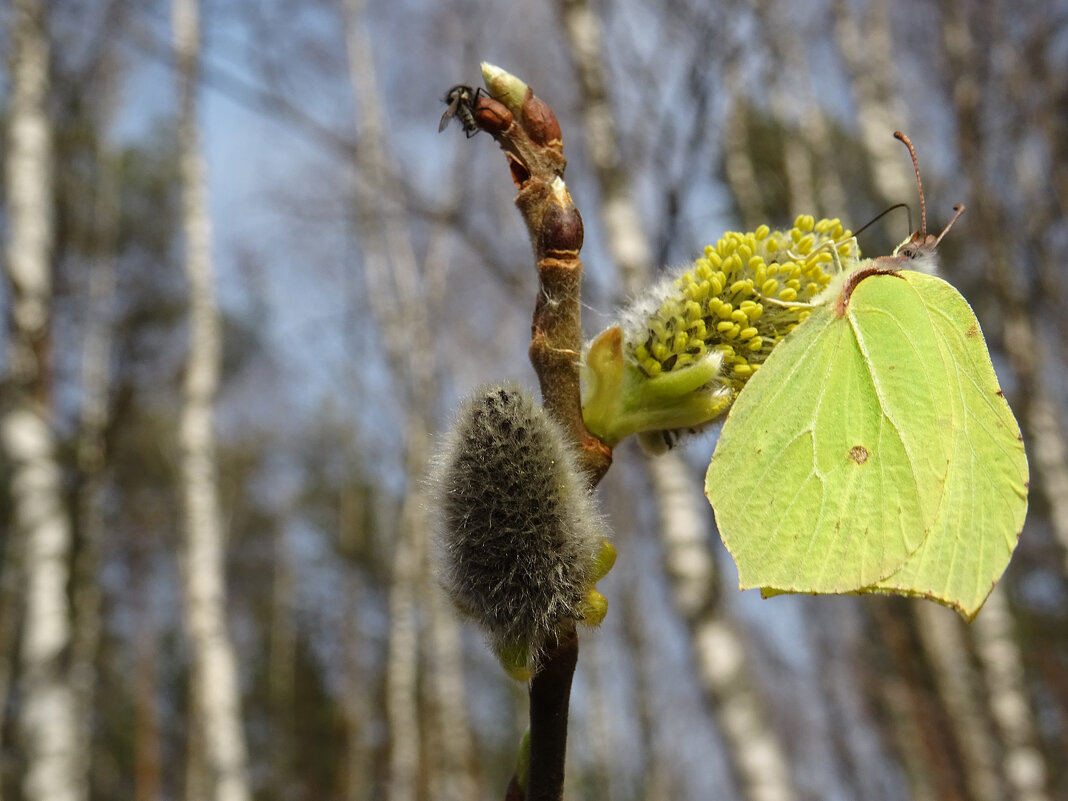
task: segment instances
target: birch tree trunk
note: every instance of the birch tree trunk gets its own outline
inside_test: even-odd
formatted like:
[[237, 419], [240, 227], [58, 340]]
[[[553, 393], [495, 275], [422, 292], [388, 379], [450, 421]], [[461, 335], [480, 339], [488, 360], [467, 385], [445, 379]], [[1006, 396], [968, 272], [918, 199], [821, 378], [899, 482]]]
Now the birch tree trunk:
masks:
[[[393, 556], [388, 603], [390, 621], [387, 650], [385, 707], [390, 741], [386, 799], [390, 801], [416, 801], [420, 756], [418, 697], [418, 646], [414, 602], [418, 587], [419, 546], [413, 526], [411, 503], [404, 503], [401, 510]], [[344, 7], [347, 49], [353, 88], [359, 107], [366, 113], [360, 122], [361, 134], [370, 128], [370, 136], [361, 136], [364, 151], [382, 142], [381, 122], [376, 122], [378, 98], [374, 78], [372, 56], [367, 38], [357, 31], [363, 10], [361, 0], [346, 0]], [[360, 193], [358, 217], [368, 221], [363, 250], [365, 274], [372, 308], [380, 320], [387, 320], [393, 305], [389, 286], [389, 266], [386, 246], [380, 233], [370, 233], [380, 212], [373, 197]], [[381, 171], [382, 165], [372, 152], [364, 166]], [[384, 189], [371, 173], [366, 180], [373, 185]], [[384, 342], [397, 341], [384, 331]], [[414, 433], [409, 428], [406, 432], [409, 444]], [[403, 360], [389, 360], [396, 365], [404, 364]]]
[[[1048, 92], [1034, 113], [1015, 118], [1019, 136], [1025, 135], [1024, 129], [1041, 131], [1046, 142], [1048, 170], [1016, 170], [1016, 180], [1024, 214], [1020, 225], [1012, 227], [1013, 234], [1024, 243], [1037, 247], [1039, 279], [1033, 286], [1026, 304], [1030, 312], [1033, 302], [1057, 303], [1051, 297], [1063, 297], [1063, 250], [1053, 233], [1068, 213], [1068, 142], [1063, 134], [1063, 102], [1056, 92]], [[1032, 370], [1035, 390], [1031, 392], [1027, 408], [1028, 455], [1036, 485], [1049, 505], [1049, 517], [1053, 532], [1065, 559], [1062, 570], [1068, 575], [1068, 447], [1064, 422], [1065, 402], [1055, 389], [1055, 380], [1048, 369], [1035, 369], [1036, 365], [1047, 365], [1059, 359], [1047, 338], [1038, 334], [1031, 314], [1022, 314], [1011, 330], [1015, 333], [1010, 344], [1013, 360]], [[1011, 92], [1035, 83], [1056, 85], [1056, 58], [1050, 55], [1054, 31], [1036, 31], [1032, 34], [1037, 41], [1025, 41], [1026, 55], [1009, 61], [1007, 81]], [[958, 57], [967, 59], [974, 48], [967, 37], [961, 44], [967, 48]]]
[[991, 594], [974, 623], [976, 647], [982, 665], [991, 711], [1003, 744], [1002, 769], [1011, 797], [1016, 801], [1051, 801], [1046, 789], [1048, 777], [1044, 756], [1038, 745], [1037, 731], [1025, 680], [1022, 658], [1016, 639], [1016, 627], [1003, 588], [998, 586]]
[[[435, 797], [447, 801], [460, 801], [479, 795], [471, 770], [473, 748], [468, 723], [459, 625], [454, 614], [443, 613], [441, 597], [431, 605], [426, 621], [432, 669], [427, 677], [434, 694], [433, 732], [422, 746], [419, 734], [417, 621], [415, 599], [428, 596], [431, 586], [426, 540], [430, 527], [422, 484], [430, 454], [430, 428], [438, 390], [435, 372], [435, 345], [430, 326], [409, 326], [408, 319], [432, 320], [425, 278], [421, 276], [404, 217], [403, 192], [388, 154], [386, 130], [373, 59], [373, 47], [366, 33], [362, 0], [345, 0], [343, 10], [353, 94], [360, 109], [357, 208], [370, 304], [396, 372], [398, 390], [407, 394], [407, 414], [404, 430], [404, 459], [408, 485], [401, 513], [389, 595], [391, 621], [387, 662], [387, 711], [391, 739], [388, 798], [392, 801], [413, 801], [418, 792], [417, 777], [421, 761], [435, 768]], [[436, 266], [432, 259], [438, 248], [432, 243], [428, 248], [429, 270]], [[425, 747], [430, 758], [420, 756]]]
[[[787, 135], [784, 158], [788, 174], [786, 178], [790, 192], [791, 214], [810, 213], [816, 216], [842, 216], [848, 212], [847, 195], [838, 172], [832, 166], [836, 161], [827, 117], [820, 102], [813, 94], [812, 87], [816, 85], [811, 69], [807, 37], [798, 36], [798, 31], [790, 26], [793, 17], [789, 3], [775, 0], [761, 0], [757, 7], [760, 24], [778, 56], [770, 65], [780, 76], [767, 82], [772, 95], [771, 111], [782, 119], [788, 132], [796, 125], [799, 136]], [[784, 82], [783, 76], [789, 76], [789, 83]]]
[[[889, 138], [891, 130], [905, 126], [906, 109], [895, 74], [895, 45], [892, 39], [887, 4], [881, 0], [874, 0], [863, 25], [859, 24], [853, 11], [843, 3], [837, 3], [835, 33], [838, 46], [849, 68], [863, 145], [872, 164], [876, 187], [886, 200], [908, 198], [911, 172], [899, 152], [895, 162], [894, 151], [901, 148]], [[998, 798], [1001, 781], [999, 772], [993, 769], [999, 749], [989, 726], [978, 723], [984, 717], [975, 699], [982, 697], [981, 679], [973, 672], [960, 667], [966, 657], [965, 639], [955, 621], [937, 609], [916, 609], [915, 622], [922, 647], [922, 656], [934, 678], [939, 700], [946, 710], [946, 717], [960, 751], [963, 776], [973, 799]], [[965, 58], [956, 68], [965, 70], [956, 88], [963, 89], [973, 74], [973, 62]], [[914, 740], [912, 732], [897, 730], [906, 758]], [[952, 33], [946, 26], [946, 47], [949, 52], [961, 43], [960, 31]], [[913, 766], [913, 773], [919, 777], [920, 766], [926, 761], [921, 757]], [[977, 621], [971, 632], [976, 635], [984, 625]], [[978, 619], [989, 615], [990, 600]], [[980, 186], [972, 185], [973, 194], [981, 192]], [[967, 138], [973, 137], [972, 130], [965, 128]], [[956, 95], [974, 96], [969, 90]]]
[[636, 684], [634, 695], [637, 706], [635, 712], [641, 740], [643, 761], [639, 791], [635, 797], [640, 801], [658, 801], [662, 799], [677, 797], [677, 788], [666, 768], [664, 754], [656, 736], [659, 713], [655, 698], [655, 691], [659, 678], [656, 657], [643, 624], [643, 586], [638, 571], [632, 571], [631, 580], [622, 583], [622, 625], [625, 647], [633, 656]]
[[979, 701], [981, 695], [975, 691], [981, 686], [967, 657], [968, 650], [960, 619], [954, 612], [929, 603], [917, 603], [912, 609], [921, 643], [930, 663], [937, 691], [951, 720], [964, 765], [963, 778], [973, 801], [998, 801], [1002, 796], [999, 775], [996, 769], [997, 751], [989, 719]]
[[[968, 208], [979, 219], [975, 229], [986, 237], [984, 253], [989, 259], [993, 285], [999, 287], [1000, 303], [1005, 309], [1004, 344], [1023, 390], [1016, 405], [1023, 429], [1036, 437], [1051, 435], [1052, 441], [1039, 446], [1040, 455], [1049, 458], [1059, 433], [1046, 427], [1049, 408], [1055, 408], [1039, 370], [1037, 343], [1041, 341], [1019, 283], [1014, 280], [1006, 215], [998, 199], [1001, 194], [988, 182], [982, 156], [981, 102], [985, 93], [1000, 88], [1007, 93], [1014, 91], [999, 72], [1003, 66], [986, 43], [975, 41], [966, 9], [944, 3], [942, 26], [945, 59], [950, 70], [963, 70], [955, 81], [952, 101], [957, 123], [958, 147], [974, 200]], [[1024, 801], [1045, 801], [1048, 774], [1030, 701], [1014, 619], [1003, 586], [997, 586], [987, 600], [972, 629], [989, 696], [990, 708], [1003, 742], [1002, 769], [1012, 797]], [[1041, 466], [1053, 476], [1065, 472], [1065, 466], [1051, 461]], [[1058, 509], [1055, 505], [1053, 522], [1057, 522]], [[982, 73], [987, 81], [978, 81]]]
[[817, 202], [817, 189], [813, 180], [812, 152], [805, 138], [794, 134], [805, 114], [805, 108], [818, 105], [804, 94], [811, 84], [806, 63], [805, 41], [795, 29], [784, 30], [786, 21], [794, 19], [787, 10], [780, 11], [773, 0], [762, 0], [756, 4], [754, 11], [776, 55], [776, 59], [769, 59], [768, 68], [778, 73], [775, 78], [767, 81], [771, 113], [776, 116], [786, 134], [783, 138], [784, 181], [787, 185], [790, 215], [809, 213], [819, 217], [822, 211]]
[[[1050, 505], [1050, 519], [1055, 536], [1064, 556], [1063, 572], [1068, 575], [1068, 449], [1060, 417], [1050, 393], [1045, 389], [1031, 400], [1029, 412], [1030, 458], [1039, 484]], [[1031, 352], [1041, 354], [1046, 349], [1034, 343], [1039, 350]], [[1022, 343], [1016, 350], [1022, 351], [1028, 346]]]
[[172, 11], [179, 84], [179, 141], [183, 196], [182, 213], [185, 244], [185, 268], [190, 289], [190, 344], [183, 385], [183, 404], [179, 430], [184, 516], [183, 574], [186, 616], [193, 657], [192, 683], [197, 713], [194, 725], [199, 727], [208, 769], [209, 798], [219, 801], [247, 801], [250, 797], [245, 738], [241, 721], [239, 685], [233, 647], [227, 630], [224, 564], [224, 535], [219, 505], [213, 406], [219, 382], [220, 358], [220, 327], [215, 296], [205, 166], [199, 143], [196, 96], [199, 55], [199, 12], [197, 0], [174, 0]]
[[27, 801], [77, 801], [83, 780], [76, 756], [75, 698], [63, 660], [71, 641], [71, 616], [67, 594], [72, 539], [70, 518], [62, 497], [62, 478], [51, 421], [48, 350], [51, 295], [51, 261], [54, 242], [52, 129], [45, 109], [49, 86], [49, 46], [44, 5], [36, 0], [19, 0], [12, 5], [10, 41], [13, 50], [5, 171], [7, 225], [6, 270], [10, 281], [13, 331], [9, 356], [11, 397], [4, 402], [0, 424], [0, 442], [9, 462], [14, 523], [8, 556], [22, 552], [25, 600], [21, 660], [23, 699], [20, 711], [20, 732], [27, 765], [22, 790]]
[[[707, 511], [703, 490], [679, 455], [669, 453], [648, 462], [660, 516], [660, 532], [675, 603], [690, 628], [702, 688], [709, 701], [728, 748], [728, 758], [734, 768], [743, 798], [759, 801], [788, 801], [796, 797], [786, 757], [770, 726], [761, 695], [752, 681], [743, 639], [713, 601], [716, 583], [715, 557], [708, 544]], [[650, 277], [652, 252], [628, 187], [630, 182], [619, 153], [614, 120], [607, 93], [600, 21], [585, 0], [561, 0], [559, 7], [582, 95], [582, 107], [585, 111], [586, 151], [596, 167], [607, 246], [620, 271], [626, 293], [635, 293]]]
[[900, 97], [888, 7], [886, 0], [871, 0], [866, 17], [861, 23], [852, 5], [844, 0], [836, 0], [832, 12], [834, 20], [833, 32], [836, 44], [847, 66], [856, 108], [861, 143], [871, 166], [876, 185], [885, 200], [913, 197], [913, 181], [910, 170], [902, 169], [901, 145], [892, 138], [892, 131], [902, 129], [908, 122], [906, 108]]
[[797, 797], [786, 753], [771, 726], [762, 690], [754, 683], [746, 643], [734, 623], [723, 614], [715, 600], [718, 581], [714, 556], [708, 544], [707, 513], [701, 485], [680, 457], [668, 454], [650, 462], [650, 470], [660, 509], [662, 540], [675, 603], [690, 629], [701, 688], [715, 713], [715, 718], [728, 749], [728, 758], [739, 784], [740, 797], [754, 801], [788, 801]]

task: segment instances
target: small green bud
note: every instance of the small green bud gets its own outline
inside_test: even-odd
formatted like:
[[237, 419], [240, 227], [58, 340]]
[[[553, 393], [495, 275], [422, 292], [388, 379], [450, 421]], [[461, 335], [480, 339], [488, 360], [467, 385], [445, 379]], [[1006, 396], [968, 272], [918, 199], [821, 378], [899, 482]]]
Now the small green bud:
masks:
[[432, 478], [440, 517], [436, 542], [442, 583], [458, 608], [482, 627], [505, 671], [519, 681], [531, 677], [544, 650], [554, 646], [570, 621], [584, 622], [591, 611], [588, 598], [595, 583], [609, 568], [615, 551], [604, 539], [603, 525], [561, 429], [526, 392], [514, 386], [486, 386], [461, 404], [453, 430], [448, 434]]
[[597, 582], [608, 574], [616, 562], [617, 556], [617, 551], [610, 541], [606, 540], [601, 540], [599, 552], [591, 573], [591, 578], [593, 582]]
[[595, 589], [591, 589], [584, 597], [580, 605], [580, 610], [582, 614], [582, 620], [586, 625], [593, 626], [600, 626], [606, 616], [607, 610], [607, 600], [605, 596]]
[[500, 664], [507, 674], [516, 681], [526, 681], [532, 678], [531, 661], [531, 650], [529, 642], [493, 642], [493, 648]]
[[516, 76], [489, 62], [481, 62], [481, 69], [483, 80], [491, 96], [502, 103], [515, 114], [519, 114], [522, 108], [524, 99], [528, 90], [528, 86]]
[[611, 447], [630, 434], [639, 434], [643, 447], [654, 452], [666, 450], [679, 430], [698, 429], [725, 413], [752, 374], [760, 367], [777, 343], [807, 317], [816, 298], [831, 280], [833, 269], [832, 248], [845, 260], [860, 257], [854, 240], [837, 219], [816, 220], [810, 215], [801, 215], [789, 231], [772, 231], [765, 225], [750, 233], [727, 232], [714, 246], [706, 247], [702, 258], [662, 279], [622, 312], [622, 324], [608, 329], [588, 344], [583, 366], [583, 414], [588, 429]]

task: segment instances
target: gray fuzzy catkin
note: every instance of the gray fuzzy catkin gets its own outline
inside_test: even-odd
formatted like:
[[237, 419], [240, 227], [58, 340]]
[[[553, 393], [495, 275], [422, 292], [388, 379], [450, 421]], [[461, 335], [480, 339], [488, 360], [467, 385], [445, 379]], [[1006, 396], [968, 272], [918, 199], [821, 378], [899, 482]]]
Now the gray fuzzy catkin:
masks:
[[554, 642], [566, 618], [581, 619], [580, 603], [592, 584], [591, 576], [604, 534], [592, 500], [559, 426], [549, 418], [529, 394], [513, 385], [489, 385], [461, 404], [452, 430], [448, 434], [433, 475], [438, 510], [437, 545], [441, 581], [457, 607], [481, 626], [497, 651], [518, 644], [528, 646], [535, 663], [540, 651]]

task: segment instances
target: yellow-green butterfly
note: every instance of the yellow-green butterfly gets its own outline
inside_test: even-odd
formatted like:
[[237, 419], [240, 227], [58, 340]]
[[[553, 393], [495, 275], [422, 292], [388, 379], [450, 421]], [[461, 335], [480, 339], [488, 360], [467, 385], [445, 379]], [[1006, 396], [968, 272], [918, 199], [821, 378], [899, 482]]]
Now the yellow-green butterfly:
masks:
[[[946, 281], [905, 267], [934, 264], [939, 237], [927, 236], [925, 212], [922, 227], [888, 257], [845, 264], [840, 275], [816, 301], [818, 307], [775, 348], [736, 400], [723, 427], [705, 482], [722, 538], [738, 564], [741, 588], [760, 587], [764, 594], [885, 592], [927, 597], [973, 618], [1007, 565], [1022, 528], [1027, 506], [1028, 468], [1019, 426], [1002, 394], [977, 319], [965, 299]], [[916, 165], [915, 153], [906, 136], [895, 133], [908, 147]]]

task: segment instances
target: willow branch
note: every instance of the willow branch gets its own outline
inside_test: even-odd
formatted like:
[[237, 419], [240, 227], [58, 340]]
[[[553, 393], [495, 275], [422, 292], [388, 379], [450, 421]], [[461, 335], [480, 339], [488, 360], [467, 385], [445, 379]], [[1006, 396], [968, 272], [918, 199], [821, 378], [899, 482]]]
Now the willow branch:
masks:
[[[517, 192], [515, 202], [528, 228], [540, 283], [533, 315], [529, 355], [540, 384], [543, 407], [562, 426], [576, 449], [592, 490], [611, 465], [611, 450], [587, 431], [582, 416], [579, 379], [579, 362], [582, 346], [581, 305], [582, 262], [579, 255], [583, 240], [583, 222], [562, 177], [566, 166], [559, 124], [551, 109], [517, 78], [487, 63], [482, 70], [490, 94], [473, 93], [464, 96], [474, 125], [490, 134], [504, 151]], [[530, 746], [525, 801], [556, 801], [562, 797], [570, 688], [578, 654], [578, 642], [573, 627], [560, 635], [559, 642], [549, 649], [530, 685]], [[509, 787], [507, 799], [525, 799], [517, 776]]]
[[474, 119], [477, 126], [491, 134], [504, 151], [517, 192], [515, 202], [528, 228], [539, 278], [539, 290], [533, 316], [530, 359], [539, 380], [545, 410], [562, 425], [580, 453], [580, 461], [589, 476], [591, 487], [600, 481], [611, 463], [611, 450], [588, 432], [582, 419], [578, 366], [582, 345], [580, 294], [583, 263], [578, 255], [583, 242], [583, 222], [562, 177], [566, 166], [559, 123], [549, 106], [513, 76], [487, 64], [483, 69], [491, 95], [480, 95], [474, 103]]

